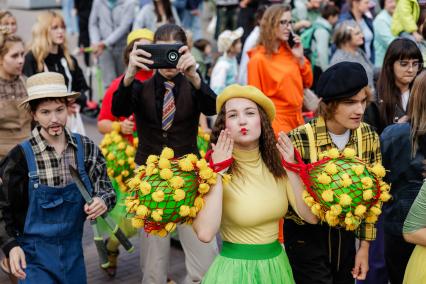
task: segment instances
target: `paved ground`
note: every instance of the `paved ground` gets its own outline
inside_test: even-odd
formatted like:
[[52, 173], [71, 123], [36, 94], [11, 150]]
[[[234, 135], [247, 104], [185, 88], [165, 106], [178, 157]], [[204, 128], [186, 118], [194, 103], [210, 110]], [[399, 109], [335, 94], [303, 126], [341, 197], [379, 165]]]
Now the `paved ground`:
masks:
[[[134, 237], [131, 241], [136, 245], [136, 250], [132, 255], [122, 251], [120, 256], [119, 267], [116, 277], [113, 279], [108, 278], [98, 267], [98, 260], [95, 247], [92, 240], [92, 235], [90, 227], [86, 224], [85, 230], [84, 241], [83, 239], [87, 271], [89, 284], [108, 283], [127, 284], [140, 283], [142, 275], [139, 266], [139, 256], [140, 248], [138, 238]], [[11, 10], [16, 15], [18, 22], [18, 33], [27, 43], [31, 38], [31, 29], [37, 15], [41, 11]], [[176, 248], [172, 248], [170, 257], [169, 276], [178, 283], [182, 283], [185, 276], [184, 256], [182, 251]], [[89, 137], [99, 143], [101, 137], [96, 128], [96, 122], [92, 119], [85, 119], [85, 126]], [[6, 275], [0, 272], [0, 284], [4, 284], [8, 283]], [[75, 47], [76, 41], [76, 37], [70, 37], [70, 43], [71, 47]], [[7, 1], [0, 0], [0, 8], [7, 8]]]

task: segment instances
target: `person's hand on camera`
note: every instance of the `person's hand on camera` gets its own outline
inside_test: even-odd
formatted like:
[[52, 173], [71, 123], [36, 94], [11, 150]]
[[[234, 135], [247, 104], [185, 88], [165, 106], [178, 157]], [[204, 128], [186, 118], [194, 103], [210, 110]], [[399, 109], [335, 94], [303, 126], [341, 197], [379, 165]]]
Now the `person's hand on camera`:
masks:
[[194, 57], [190, 52], [188, 46], [184, 46], [179, 49], [179, 52], [181, 55], [176, 67], [176, 69], [180, 72], [185, 75], [185, 76], [192, 84], [196, 89], [199, 89], [201, 85], [201, 79], [196, 71], [196, 61]]
[[133, 48], [129, 55], [129, 61], [128, 68], [127, 68], [124, 80], [124, 85], [127, 86], [132, 82], [138, 70], [142, 69], [147, 71], [150, 70], [148, 66], [146, 66], [154, 63], [151, 59], [150, 61], [151, 54], [143, 50], [144, 49], [136, 48], [139, 46], [136, 44], [134, 44]]

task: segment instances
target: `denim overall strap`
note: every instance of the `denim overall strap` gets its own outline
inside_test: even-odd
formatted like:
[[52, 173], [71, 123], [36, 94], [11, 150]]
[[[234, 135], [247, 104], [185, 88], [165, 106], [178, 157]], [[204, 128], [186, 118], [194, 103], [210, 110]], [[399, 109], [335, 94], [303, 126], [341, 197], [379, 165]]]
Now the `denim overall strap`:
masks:
[[24, 152], [27, 164], [28, 170], [29, 183], [31, 184], [38, 185], [34, 187], [38, 187], [39, 180], [37, 170], [36, 162], [34, 152], [33, 152], [31, 144], [29, 140], [25, 140], [20, 144]]

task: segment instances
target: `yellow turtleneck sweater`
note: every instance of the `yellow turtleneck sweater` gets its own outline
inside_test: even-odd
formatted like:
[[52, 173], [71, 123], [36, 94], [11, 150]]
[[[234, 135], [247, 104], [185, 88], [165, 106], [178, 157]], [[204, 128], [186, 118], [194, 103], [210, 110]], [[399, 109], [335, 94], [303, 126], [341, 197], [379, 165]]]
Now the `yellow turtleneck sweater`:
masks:
[[262, 244], [271, 243], [278, 239], [279, 225], [279, 219], [283, 217], [287, 211], [289, 202], [296, 211], [295, 202], [293, 191], [287, 178], [275, 179], [263, 161], [258, 148], [254, 150], [247, 151], [234, 148], [233, 153], [234, 162], [238, 168], [238, 173], [233, 175], [230, 183], [224, 185], [223, 192], [223, 212], [221, 226], [221, 234], [224, 241], [242, 244]]

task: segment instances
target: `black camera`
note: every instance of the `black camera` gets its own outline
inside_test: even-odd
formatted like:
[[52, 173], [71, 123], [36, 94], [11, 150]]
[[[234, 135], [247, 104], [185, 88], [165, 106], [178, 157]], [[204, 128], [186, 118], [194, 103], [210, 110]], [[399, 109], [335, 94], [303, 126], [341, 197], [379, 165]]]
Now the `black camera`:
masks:
[[184, 44], [149, 44], [147, 45], [139, 45], [137, 48], [145, 51], [151, 54], [150, 60], [154, 61], [153, 65], [145, 64], [151, 69], [176, 68], [178, 62], [181, 55], [178, 51]]

